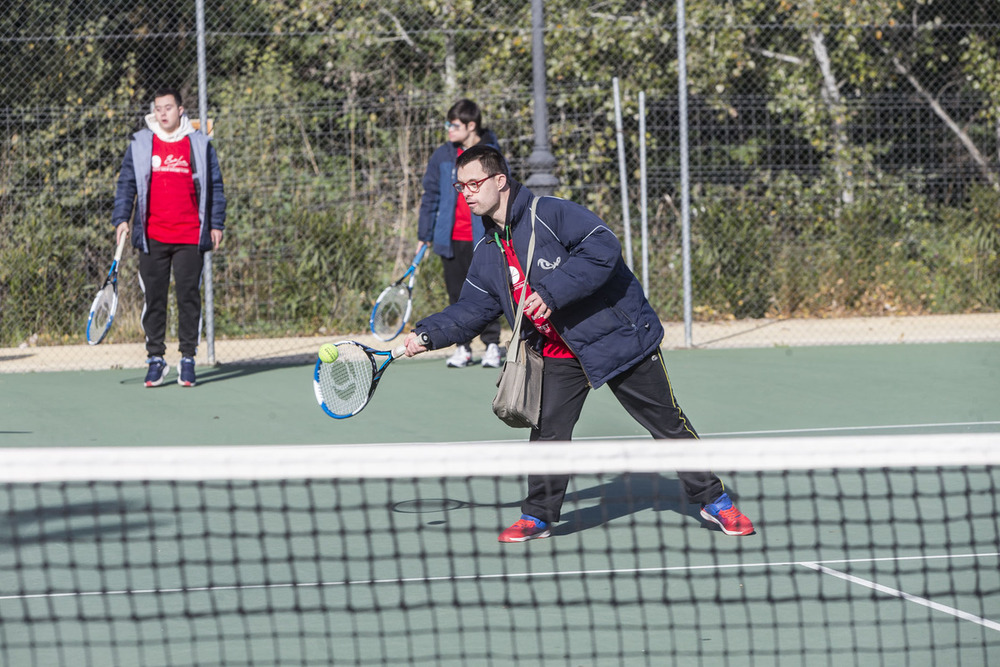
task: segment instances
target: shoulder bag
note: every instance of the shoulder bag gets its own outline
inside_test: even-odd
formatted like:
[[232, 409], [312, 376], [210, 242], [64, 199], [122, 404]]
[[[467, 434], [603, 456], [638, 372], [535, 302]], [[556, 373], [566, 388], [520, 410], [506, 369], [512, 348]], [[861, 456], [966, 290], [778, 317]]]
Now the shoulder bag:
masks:
[[[535, 216], [537, 197], [531, 201], [531, 219], [532, 229], [528, 250], [527, 260], [524, 266], [524, 277], [511, 339], [508, 345], [508, 357], [503, 366], [497, 382], [498, 391], [492, 405], [494, 413], [507, 425], [517, 428], [537, 428], [540, 415], [543, 365], [543, 357], [529, 345], [520, 335], [520, 330], [528, 281], [535, 243]], [[509, 352], [513, 346], [513, 357]]]

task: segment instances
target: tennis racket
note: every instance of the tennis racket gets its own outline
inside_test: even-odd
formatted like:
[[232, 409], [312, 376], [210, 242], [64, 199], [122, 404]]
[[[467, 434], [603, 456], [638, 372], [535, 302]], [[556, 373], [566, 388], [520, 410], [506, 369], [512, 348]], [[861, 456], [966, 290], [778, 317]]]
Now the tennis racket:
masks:
[[353, 341], [344, 341], [336, 344], [339, 355], [332, 363], [318, 360], [315, 366], [313, 382], [317, 402], [327, 415], [336, 419], [343, 419], [356, 415], [368, 404], [384, 372], [391, 362], [405, 354], [405, 346], [400, 346], [390, 351], [377, 350]]
[[117, 309], [118, 301], [117, 281], [119, 265], [128, 234], [121, 234], [116, 250], [113, 262], [103, 285], [97, 293], [92, 303], [88, 318], [86, 332], [87, 340], [90, 345], [97, 345], [104, 339], [111, 327]]
[[427, 246], [422, 245], [404, 275], [383, 290], [375, 302], [370, 318], [370, 328], [373, 334], [379, 339], [387, 342], [392, 340], [400, 334], [408, 321], [412, 310], [412, 291], [415, 281], [417, 268], [424, 256]]

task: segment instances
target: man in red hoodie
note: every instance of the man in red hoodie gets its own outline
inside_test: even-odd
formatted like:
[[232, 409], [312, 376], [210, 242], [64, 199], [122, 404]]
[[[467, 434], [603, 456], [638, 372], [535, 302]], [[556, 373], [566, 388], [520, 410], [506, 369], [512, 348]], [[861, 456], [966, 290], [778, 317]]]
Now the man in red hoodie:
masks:
[[216, 154], [207, 136], [193, 127], [184, 112], [180, 92], [167, 88], [155, 92], [153, 111], [145, 117], [147, 128], [135, 133], [124, 158], [117, 184], [113, 221], [116, 228], [116, 240], [129, 232], [129, 220], [132, 220], [132, 245], [140, 250], [139, 275], [145, 301], [142, 316], [148, 356], [145, 387], [162, 385], [170, 368], [164, 360], [168, 294], [172, 269], [177, 302], [179, 350], [182, 356], [178, 371], [178, 384], [189, 387], [195, 385], [195, 358], [201, 330], [201, 299], [200, 288], [204, 253], [218, 247], [222, 239], [226, 214], [223, 181]]

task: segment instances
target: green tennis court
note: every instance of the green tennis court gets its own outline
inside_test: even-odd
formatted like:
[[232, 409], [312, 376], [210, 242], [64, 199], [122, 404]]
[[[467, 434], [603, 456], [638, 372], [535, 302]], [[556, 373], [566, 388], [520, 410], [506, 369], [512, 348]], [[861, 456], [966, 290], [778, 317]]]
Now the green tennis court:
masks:
[[[505, 428], [489, 410], [496, 370], [447, 370], [441, 360], [404, 360], [393, 365], [369, 408], [353, 420], [329, 420], [314, 403], [308, 366], [203, 369], [198, 388], [140, 389], [141, 370], [0, 376], [5, 416], [0, 441], [7, 452], [77, 448], [81, 465], [96, 470], [121, 465], [110, 452], [80, 447], [149, 448], [148, 472], [171, 446], [192, 451], [186, 465], [209, 481], [146, 479], [124, 469], [122, 482], [17, 483], [13, 465], [6, 461], [0, 555], [0, 610], [6, 664], [683, 664], [716, 663], [983, 664], [1000, 650], [1000, 562], [995, 465], [946, 465], [973, 439], [1000, 432], [1000, 344], [964, 344], [666, 352], [679, 400], [704, 436], [701, 449], [731, 452], [733, 467], [714, 466], [759, 529], [753, 536], [733, 539], [708, 528], [686, 501], [669, 467], [577, 474], [552, 539], [500, 546], [495, 535], [518, 515], [524, 481], [518, 474], [461, 474], [447, 465], [540, 465], [517, 443], [527, 435]], [[580, 441], [553, 454], [580, 459], [642, 435], [606, 390], [591, 397], [577, 432]], [[259, 448], [263, 473], [284, 455], [316, 463], [311, 478], [217, 480], [210, 456], [219, 444], [237, 453], [234, 471]], [[888, 468], [851, 462], [880, 433], [912, 438], [947, 464], [921, 466], [915, 449]], [[843, 450], [843, 467], [785, 471], [797, 452], [751, 451], [759, 444], [784, 441]], [[369, 455], [387, 477], [331, 479], [348, 464], [324, 462], [345, 452]], [[350, 447], [362, 443], [407, 443], [382, 460], [380, 446]]]
[[[143, 371], [137, 369], [55, 373], [0, 374], [0, 404], [4, 415], [0, 446], [307, 444], [526, 440], [526, 434], [505, 427], [490, 411], [497, 371], [483, 368], [448, 369], [440, 359], [400, 360], [389, 369], [370, 405], [356, 418], [337, 421], [326, 417], [316, 406], [310, 382], [310, 366], [224, 366], [199, 371], [199, 385], [191, 392], [171, 384], [153, 389], [142, 388]], [[943, 344], [665, 351], [665, 359], [680, 403], [704, 438], [724, 434], [747, 435], [912, 432], [1000, 432], [1000, 343]], [[589, 398], [575, 437], [631, 437], [645, 435], [604, 388]]]

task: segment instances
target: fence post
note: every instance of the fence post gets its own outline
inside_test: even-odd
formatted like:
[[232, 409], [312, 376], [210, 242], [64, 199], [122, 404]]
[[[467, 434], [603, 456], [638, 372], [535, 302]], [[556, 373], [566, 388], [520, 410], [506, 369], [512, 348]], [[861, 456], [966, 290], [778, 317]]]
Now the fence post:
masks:
[[649, 259], [648, 236], [648, 197], [647, 174], [646, 135], [646, 124], [645, 91], [640, 91], [638, 96], [639, 112], [640, 191], [640, 214], [641, 236], [641, 267], [642, 283], [645, 295], [649, 297]]
[[[197, 58], [198, 81], [199, 115], [201, 131], [208, 135], [210, 131], [208, 121], [206, 51], [204, 0], [196, 0]], [[204, 254], [203, 265], [203, 278], [204, 294], [203, 307], [206, 341], [206, 352], [207, 362], [210, 366], [215, 364], [214, 300], [212, 265], [212, 251], [210, 250]], [[205, 213], [210, 215], [210, 210]]]
[[627, 176], [623, 126], [621, 106], [621, 98], [618, 78], [614, 77], [612, 81], [613, 85], [613, 91], [618, 158], [623, 226], [623, 238], [626, 262], [630, 269], [633, 269], [633, 259]]
[[689, 165], [687, 83], [686, 56], [686, 25], [685, 16], [686, 12], [684, 0], [676, 0], [678, 53], [678, 75], [679, 133], [681, 194], [683, 287], [684, 311], [684, 327], [685, 347], [692, 347], [692, 311], [691, 244], [690, 215], [690, 172]]

